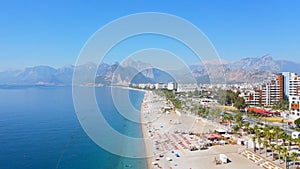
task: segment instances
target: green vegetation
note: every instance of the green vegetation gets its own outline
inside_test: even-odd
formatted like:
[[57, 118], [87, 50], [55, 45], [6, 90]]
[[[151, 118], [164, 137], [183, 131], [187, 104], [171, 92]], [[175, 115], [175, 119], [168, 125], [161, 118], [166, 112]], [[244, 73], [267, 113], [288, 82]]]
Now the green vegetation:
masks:
[[214, 96], [221, 105], [232, 105], [238, 109], [243, 109], [247, 106], [246, 105], [244, 98], [240, 97], [239, 96], [240, 93], [239, 92], [235, 92], [231, 90], [219, 90], [215, 92]]
[[[239, 92], [234, 92], [231, 90], [217, 90], [209, 95], [216, 99], [220, 104], [227, 105], [231, 106], [232, 104], [237, 110], [231, 110], [225, 111], [222, 108], [213, 106], [214, 107], [203, 107], [199, 105], [195, 104], [190, 104], [190, 111], [200, 116], [216, 122], [225, 122], [231, 126], [235, 134], [239, 134], [241, 130], [251, 135], [250, 136], [251, 139], [258, 144], [254, 144], [254, 150], [256, 153], [263, 154], [263, 153], [267, 155], [267, 149], [272, 151], [273, 160], [280, 159], [281, 163], [287, 166], [287, 161], [297, 161], [298, 159], [295, 153], [289, 153], [290, 147], [293, 144], [300, 146], [300, 139], [292, 139], [291, 136], [277, 126], [276, 127], [267, 125], [264, 123], [260, 123], [260, 125], [251, 126], [249, 122], [243, 122], [243, 113], [240, 112], [240, 110], [245, 108], [246, 104], [244, 98], [239, 97]], [[162, 90], [160, 91], [167, 99], [167, 100], [171, 101], [176, 109], [181, 109], [184, 103], [179, 99], [173, 91]], [[266, 121], [273, 122], [288, 122], [279, 117], [261, 117], [256, 115], [252, 109], [248, 114], [250, 117]], [[196, 92], [178, 93], [177, 95], [183, 95], [183, 97], [199, 97], [197, 98], [204, 96], [205, 98], [209, 97], [202, 91], [194, 91]], [[288, 102], [284, 100], [280, 100], [274, 107], [274, 108], [283, 110], [287, 109]], [[295, 121], [296, 126], [300, 126], [300, 118]], [[285, 146], [277, 140], [282, 140]], [[186, 98], [184, 98], [188, 101], [190, 101]], [[276, 152], [279, 155], [275, 155]]]
[[[272, 151], [272, 159], [274, 160], [278, 159], [282, 162], [281, 163], [285, 165], [285, 169], [286, 168], [288, 167], [287, 162], [289, 161], [293, 162], [298, 161], [298, 155], [299, 154], [290, 152], [292, 144], [293, 145], [300, 145], [300, 138], [294, 139], [283, 130], [281, 129], [277, 126], [268, 126], [260, 127], [256, 125], [254, 127], [249, 128], [250, 133], [254, 133], [251, 138], [252, 138], [252, 141], [258, 143], [258, 146], [262, 144], [264, 149], [265, 155], [267, 158], [267, 151], [268, 149]], [[259, 153], [261, 154], [261, 148], [259, 147], [255, 147], [256, 144], [254, 144], [254, 152], [258, 152], [255, 150], [259, 149]], [[282, 140], [283, 144], [277, 140]], [[277, 157], [275, 154], [276, 152], [278, 155]]]
[[289, 108], [289, 101], [287, 100], [282, 100], [278, 101], [272, 108], [274, 109], [281, 110], [288, 110]]
[[294, 123], [297, 127], [298, 129], [300, 125], [300, 118], [299, 118], [295, 120]]
[[199, 116], [204, 117], [208, 117], [209, 111], [208, 109], [203, 107], [199, 107], [198, 114]]
[[174, 91], [164, 90], [163, 91], [164, 94], [167, 99], [167, 100], [171, 101], [175, 108], [177, 109], [181, 109], [182, 107], [182, 103], [179, 99], [175, 97], [176, 95], [172, 92]]
[[246, 105], [244, 98], [240, 97], [237, 97], [234, 103], [234, 107], [235, 107], [239, 110], [243, 109], [247, 106]]

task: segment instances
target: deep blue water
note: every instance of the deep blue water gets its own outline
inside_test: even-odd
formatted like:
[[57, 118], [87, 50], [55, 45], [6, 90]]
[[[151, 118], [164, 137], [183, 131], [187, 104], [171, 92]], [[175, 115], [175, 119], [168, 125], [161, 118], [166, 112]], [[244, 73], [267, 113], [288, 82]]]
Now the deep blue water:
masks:
[[[142, 169], [147, 167], [144, 159], [134, 159], [124, 158], [110, 153], [102, 149], [93, 142], [85, 133], [78, 122], [73, 105], [72, 96], [72, 87], [2, 87], [0, 90], [0, 169], [116, 169], [127, 168]], [[102, 101], [97, 104], [103, 104], [100, 106], [107, 121], [111, 122], [113, 127], [120, 132], [135, 137], [141, 137], [141, 129], [139, 124], [130, 122], [119, 115], [113, 104], [108, 87], [101, 87], [96, 89], [97, 98]], [[143, 96], [143, 92], [134, 91], [130, 91], [130, 98], [133, 105], [139, 110]], [[126, 163], [132, 167], [125, 167]], [[137, 147], [143, 149], [145, 147]]]

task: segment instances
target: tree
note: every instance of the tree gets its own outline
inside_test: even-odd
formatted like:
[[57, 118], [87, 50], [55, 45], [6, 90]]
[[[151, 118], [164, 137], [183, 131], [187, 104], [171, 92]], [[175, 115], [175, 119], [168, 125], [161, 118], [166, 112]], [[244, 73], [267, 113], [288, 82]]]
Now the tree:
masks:
[[199, 116], [206, 117], [208, 113], [207, 109], [202, 107], [199, 107], [198, 114]]
[[298, 161], [298, 153], [294, 152], [293, 152], [290, 157], [291, 157], [292, 162], [293, 160], [293, 165], [295, 165], [295, 162]]
[[256, 136], [253, 136], [252, 138], [254, 150], [255, 153], [256, 151]]
[[245, 108], [246, 106], [246, 104], [244, 98], [241, 97], [237, 97], [234, 103], [234, 107], [235, 107], [240, 110]]
[[287, 139], [288, 143], [288, 150], [292, 149], [291, 148], [292, 142], [293, 140], [291, 135], [287, 135], [286, 141]]
[[286, 147], [285, 146], [282, 150], [282, 154], [284, 159], [285, 164], [285, 168], [287, 168], [287, 160], [289, 153]]
[[257, 138], [258, 144], [259, 148], [258, 146], [259, 150], [259, 154], [261, 154], [261, 148], [262, 140], [260, 134], [259, 134]]
[[273, 129], [276, 141], [277, 145], [278, 144], [278, 140], [279, 138], [284, 139], [285, 137], [286, 132], [285, 132], [282, 130], [277, 126], [276, 125]]
[[298, 138], [294, 139], [295, 144], [299, 146], [300, 146], [300, 137], [296, 137]]
[[182, 108], [182, 103], [179, 99], [175, 98], [175, 94], [171, 91], [165, 90], [163, 90], [164, 94], [168, 101], [169, 100], [170, 100], [174, 106], [175, 108], [180, 109]]
[[267, 158], [267, 150], [269, 146], [269, 144], [267, 140], [265, 140], [263, 141], [263, 145], [265, 149], [265, 152]]
[[277, 145], [275, 148], [275, 150], [276, 150], [278, 154], [279, 160], [280, 162], [281, 157], [280, 159], [282, 151], [283, 150], [282, 147]]
[[247, 134], [248, 134], [249, 129], [250, 125], [249, 121], [248, 123], [247, 121], [244, 125], [245, 128], [244, 128]]
[[274, 137], [274, 130], [271, 130], [271, 128], [267, 127], [264, 128], [265, 137], [269, 140], [269, 144], [271, 144], [271, 141]]
[[295, 120], [294, 123], [298, 128], [300, 125], [300, 118], [299, 118]]
[[272, 151], [272, 158], [274, 162], [274, 153], [276, 149], [275, 144], [271, 144], [270, 147]]
[[287, 110], [289, 109], [289, 101], [287, 100], [282, 100], [284, 99], [278, 101], [278, 103], [277, 101], [273, 107], [274, 109]]
[[242, 125], [242, 119], [243, 121], [242, 114], [241, 113], [237, 113], [235, 116], [236, 123], [240, 128]]
[[238, 125], [234, 125], [233, 129], [235, 134], [237, 134], [240, 129], [240, 126]]

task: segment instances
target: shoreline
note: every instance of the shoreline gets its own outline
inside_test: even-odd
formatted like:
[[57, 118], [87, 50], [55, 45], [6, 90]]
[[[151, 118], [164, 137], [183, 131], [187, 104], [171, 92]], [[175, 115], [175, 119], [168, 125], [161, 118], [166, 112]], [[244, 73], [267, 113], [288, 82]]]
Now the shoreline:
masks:
[[[186, 131], [192, 131], [195, 133], [207, 133], [211, 130], [218, 128], [218, 125], [200, 118], [201, 119], [196, 119], [196, 117], [185, 114], [179, 114], [173, 111], [168, 112], [163, 112], [159, 109], [167, 103], [150, 91], [145, 91], [144, 97], [142, 103], [141, 102], [140, 115], [141, 127], [144, 140], [145, 159], [147, 164], [147, 169], [151, 169], [159, 167], [166, 168], [190, 168], [195, 169], [200, 167], [203, 168], [210, 168], [214, 169], [223, 168], [242, 168], [246, 169], [257, 168], [257, 164], [239, 154], [240, 150], [245, 148], [243, 146], [235, 144], [233, 145], [215, 145], [203, 150], [191, 151], [190, 146], [199, 146], [199, 140], [204, 139], [200, 136], [191, 137]], [[214, 161], [219, 154], [225, 154], [229, 158], [231, 162], [227, 164], [217, 165]], [[144, 123], [150, 120], [152, 124]]]
[[147, 100], [147, 95], [149, 91], [143, 91], [145, 92], [143, 100], [141, 104], [140, 113], [140, 117], [141, 125], [142, 135], [144, 140], [144, 144], [145, 158], [147, 165], [147, 169], [151, 169], [152, 168], [151, 166], [151, 162], [149, 157], [148, 159], [148, 151], [149, 151], [145, 140], [147, 136], [147, 132], [146, 127], [144, 124], [145, 120], [143, 116], [144, 116], [145, 111], [144, 108], [146, 102], [147, 102], [146, 98]]

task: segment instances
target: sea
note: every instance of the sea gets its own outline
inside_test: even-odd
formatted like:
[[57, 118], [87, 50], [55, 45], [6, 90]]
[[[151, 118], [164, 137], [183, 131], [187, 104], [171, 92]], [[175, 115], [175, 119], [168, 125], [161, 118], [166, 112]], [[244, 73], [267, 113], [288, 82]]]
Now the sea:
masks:
[[[147, 169], [146, 160], [141, 158], [126, 158], [111, 153], [103, 149], [93, 142], [87, 135], [82, 128], [77, 118], [73, 104], [72, 93], [72, 87], [44, 86], [0, 86], [0, 169]], [[111, 87], [96, 87], [95, 92], [97, 99], [106, 100], [98, 103], [106, 120], [119, 132], [132, 137], [142, 137], [141, 127], [139, 123], [135, 123], [127, 119], [120, 115], [113, 103], [110, 91]], [[144, 93], [139, 91], [129, 90], [129, 97], [132, 104], [135, 108], [140, 110], [141, 103], [143, 99]], [[145, 147], [134, 147], [143, 151]], [[117, 143], [124, 144], [124, 148], [127, 143]], [[120, 88], [119, 90], [126, 90]]]

